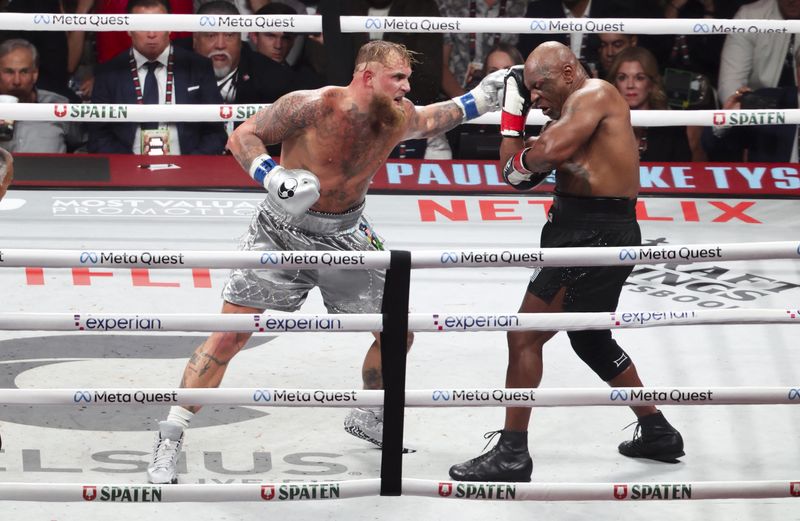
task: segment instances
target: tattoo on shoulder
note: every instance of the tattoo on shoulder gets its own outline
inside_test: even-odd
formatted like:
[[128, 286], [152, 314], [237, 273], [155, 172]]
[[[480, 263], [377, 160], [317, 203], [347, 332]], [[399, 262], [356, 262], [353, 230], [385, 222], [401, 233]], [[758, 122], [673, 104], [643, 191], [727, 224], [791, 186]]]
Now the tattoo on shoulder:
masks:
[[254, 116], [255, 134], [261, 138], [264, 143], [271, 144], [278, 143], [290, 137], [295, 133], [311, 125], [320, 119], [325, 111], [323, 100], [316, 91], [296, 91], [283, 96], [270, 107], [262, 110]]

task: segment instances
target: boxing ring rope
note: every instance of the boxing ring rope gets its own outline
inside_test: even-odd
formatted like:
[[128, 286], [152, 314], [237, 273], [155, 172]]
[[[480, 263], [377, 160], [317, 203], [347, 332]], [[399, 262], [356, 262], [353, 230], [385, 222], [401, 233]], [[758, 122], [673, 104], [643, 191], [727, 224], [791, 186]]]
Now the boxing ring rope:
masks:
[[[396, 489], [387, 490], [385, 478], [309, 483], [167, 485], [0, 483], [0, 500], [74, 502], [178, 502], [330, 500], [397, 494], [467, 500], [584, 501], [743, 499], [800, 497], [800, 480], [678, 482], [674, 483], [471, 483], [399, 478]], [[798, 259], [800, 246], [795, 242], [784, 242], [672, 247], [598, 248], [586, 251], [536, 249], [468, 252], [409, 252], [406, 264], [393, 263], [397, 252], [330, 254], [330, 264], [307, 258], [320, 252], [291, 252], [302, 258], [284, 259], [281, 252], [173, 252], [0, 250], [0, 267], [140, 267], [170, 269], [195, 267], [310, 268], [362, 269], [367, 267], [395, 269], [461, 267], [634, 265], [667, 261], [681, 263], [762, 259]], [[787, 387], [739, 387], [731, 388], [505, 389], [456, 389], [404, 390], [404, 405], [420, 407], [462, 406], [562, 406], [654, 404], [688, 405], [707, 404], [800, 404], [800, 389]], [[397, 17], [341, 17], [341, 32], [482, 32], [519, 33], [610, 32], [644, 34], [800, 33], [800, 20], [622, 19], [498, 19]], [[384, 405], [393, 385], [387, 380], [386, 391], [298, 389], [0, 389], [0, 404], [113, 405], [149, 403], [228, 404], [259, 406], [329, 406]], [[405, 314], [408, 331], [491, 331], [544, 328], [549, 329], [633, 328], [675, 325], [766, 323], [797, 323], [798, 310], [775, 309], [716, 310], [524, 315], [520, 314]], [[0, 315], [0, 329], [19, 330], [88, 331], [87, 325], [118, 324], [125, 320], [127, 331], [148, 331], [141, 319], [161, 320], [162, 331], [383, 331], [383, 315], [254, 315], [232, 316], [192, 314], [63, 314], [4, 313]], [[322, 21], [320, 16], [129, 15], [58, 15], [39, 13], [3, 13], [0, 29], [50, 31], [73, 30], [112, 31], [143, 29], [198, 32], [247, 31], [321, 32]], [[39, 121], [151, 121], [156, 118], [174, 121], [242, 121], [266, 105], [171, 105], [167, 106], [30, 104], [0, 104], [0, 118]], [[800, 124], [800, 109], [785, 110], [639, 111], [631, 115], [635, 126]], [[181, 262], [146, 263], [146, 254], [178, 257]], [[490, 113], [469, 123], [498, 124], [500, 115]], [[534, 109], [527, 123], [540, 126], [548, 119]], [[337, 319], [344, 329], [323, 329], [324, 322]], [[386, 440], [384, 456], [399, 445]], [[107, 264], [100, 260], [103, 254], [111, 255]]]
[[[624, 483], [513, 483], [457, 482], [402, 478], [403, 495], [425, 497], [485, 501], [618, 501], [650, 499], [691, 500], [781, 498], [800, 497], [800, 481], [778, 480], [725, 482], [726, 481], [653, 483], [630, 482]], [[14, 501], [163, 503], [174, 502], [242, 502], [334, 500], [376, 496], [380, 490], [380, 479], [365, 479], [317, 483], [219, 484], [134, 485], [116, 484], [0, 483], [0, 500]]]
[[[52, 121], [54, 117], [59, 121], [100, 122], [145, 122], [154, 120], [184, 122], [214, 122], [243, 121], [268, 104], [226, 104], [220, 105], [198, 104], [158, 105], [114, 104], [100, 104], [2, 103], [0, 107], [0, 117], [17, 120], [40, 121]], [[631, 121], [634, 126], [676, 126], [680, 125], [711, 126], [733, 125], [744, 126], [787, 124], [800, 124], [800, 109], [757, 109], [721, 110], [641, 110], [631, 111]], [[465, 124], [500, 124], [500, 112], [491, 112], [465, 122]], [[538, 109], [532, 109], [527, 120], [528, 125], [542, 125], [550, 120]]]
[[[383, 314], [170, 314], [142, 312], [121, 314], [99, 313], [0, 313], [0, 330], [103, 332], [236, 332], [259, 333], [314, 332], [379, 332], [383, 330]], [[800, 309], [711, 309], [684, 311], [631, 311], [568, 313], [408, 313], [408, 330], [414, 332], [455, 332], [551, 330], [567, 331], [605, 329], [632, 329], [680, 325], [765, 324], [800, 324]]]
[[[741, 387], [711, 387], [599, 388], [474, 388], [422, 389], [405, 391], [405, 405], [413, 407], [540, 407], [585, 406], [685, 405], [800, 405], [800, 388], [791, 386]], [[83, 407], [112, 405], [119, 406], [159, 405], [231, 405], [277, 407], [381, 407], [384, 402], [384, 390], [248, 388], [114, 388], [82, 389], [0, 389], [0, 405], [59, 405]]]
[[[672, 262], [677, 264], [710, 261], [729, 261], [774, 259], [800, 259], [800, 242], [795, 240], [745, 243], [719, 243], [676, 245], [669, 246], [530, 248], [467, 250], [421, 250], [410, 252], [410, 268], [503, 267], [531, 267], [616, 266]], [[82, 267], [183, 269], [188, 268], [311, 269], [388, 269], [391, 265], [391, 251], [344, 252], [288, 251], [106, 250], [75, 250], [13, 249], [0, 249], [0, 267], [26, 267], [59, 268]]]
[[[800, 33], [800, 20], [729, 19], [673, 19], [639, 18], [614, 19], [608, 18], [503, 18], [340, 16], [341, 32], [368, 32], [372, 31], [416, 33], [472, 33], [562, 34], [566, 32], [656, 34], [719, 34], [742, 33]], [[317, 15], [238, 15], [148, 14], [91, 15], [39, 13], [4, 13], [0, 23], [0, 30], [63, 31], [85, 30], [99, 32], [141, 30], [163, 31], [214, 32], [270, 31], [320, 33], [323, 28], [322, 17]]]

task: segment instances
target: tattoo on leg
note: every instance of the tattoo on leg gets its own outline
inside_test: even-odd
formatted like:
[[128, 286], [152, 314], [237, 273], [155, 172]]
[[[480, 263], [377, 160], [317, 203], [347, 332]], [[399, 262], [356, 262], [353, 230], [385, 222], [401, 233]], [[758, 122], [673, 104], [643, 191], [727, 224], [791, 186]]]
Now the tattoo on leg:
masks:
[[218, 366], [222, 367], [227, 365], [228, 361], [223, 361], [205, 352], [200, 355], [206, 359], [205, 365], [199, 370], [198, 376], [201, 377], [205, 375], [211, 368], [212, 362]]
[[371, 368], [369, 369], [365, 369], [362, 373], [363, 384], [366, 389], [383, 389], [382, 377], [380, 369]]

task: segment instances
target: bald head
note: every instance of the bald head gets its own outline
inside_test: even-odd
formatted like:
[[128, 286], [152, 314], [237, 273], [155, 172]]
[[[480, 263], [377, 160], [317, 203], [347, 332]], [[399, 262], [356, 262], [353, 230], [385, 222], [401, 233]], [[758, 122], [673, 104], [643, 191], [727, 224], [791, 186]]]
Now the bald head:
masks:
[[526, 61], [526, 69], [529, 63], [536, 68], [539, 73], [547, 75], [555, 71], [560, 71], [566, 64], [576, 68], [580, 66], [578, 60], [570, 48], [561, 43], [553, 41], [549, 41], [541, 44], [533, 50]]

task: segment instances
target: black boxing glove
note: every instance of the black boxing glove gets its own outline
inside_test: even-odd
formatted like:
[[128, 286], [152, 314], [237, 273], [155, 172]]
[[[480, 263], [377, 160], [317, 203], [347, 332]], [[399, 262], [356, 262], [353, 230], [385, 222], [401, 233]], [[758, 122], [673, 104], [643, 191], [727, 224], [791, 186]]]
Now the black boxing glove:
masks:
[[525, 148], [510, 158], [503, 169], [503, 177], [505, 181], [517, 190], [529, 190], [542, 183], [551, 173], [550, 171], [546, 172], [532, 172], [524, 165], [524, 154], [531, 148]]

